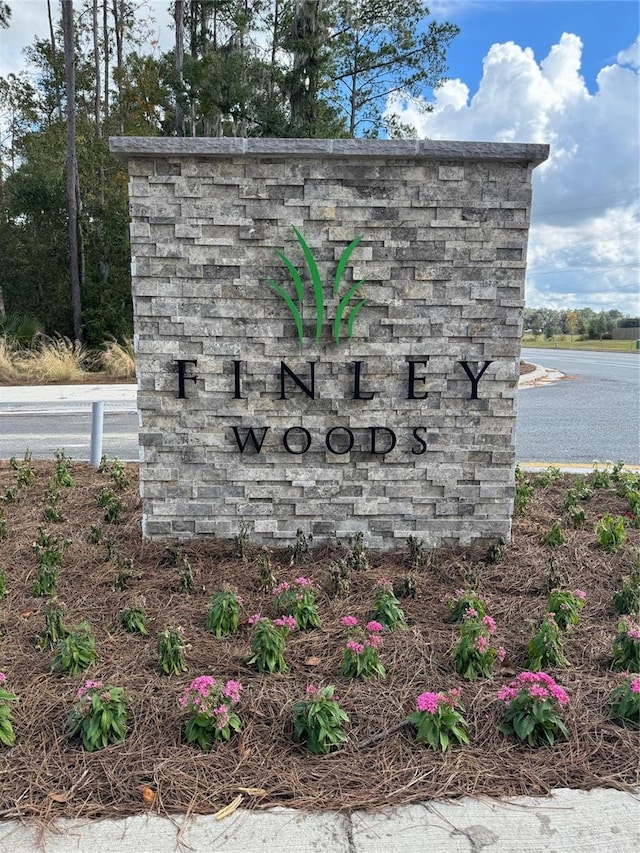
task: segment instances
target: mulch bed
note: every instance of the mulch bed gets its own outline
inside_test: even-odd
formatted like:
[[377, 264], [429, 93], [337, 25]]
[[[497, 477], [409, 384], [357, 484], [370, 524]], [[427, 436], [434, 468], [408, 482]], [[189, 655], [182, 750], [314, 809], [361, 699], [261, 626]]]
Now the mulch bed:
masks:
[[[179, 569], [167, 566], [167, 544], [142, 540], [136, 465], [127, 465], [132, 484], [121, 494], [128, 507], [122, 524], [106, 524], [95, 497], [109, 479], [83, 463], [72, 464], [76, 487], [63, 489], [61, 505], [65, 520], [47, 529], [70, 540], [58, 583], [58, 600], [68, 627], [88, 620], [96, 635], [99, 663], [79, 677], [50, 671], [53, 652], [39, 652], [33, 641], [43, 626], [44, 599], [31, 596], [37, 563], [33, 551], [53, 462], [36, 462], [36, 485], [20, 490], [15, 501], [4, 505], [9, 534], [0, 547], [0, 569], [5, 571], [7, 594], [1, 604], [0, 670], [7, 674], [6, 687], [20, 696], [13, 708], [16, 743], [12, 749], [0, 748], [0, 817], [120, 817], [145, 811], [211, 813], [230, 802], [241, 787], [262, 789], [264, 794], [246, 795], [242, 807], [265, 808], [276, 805], [315, 810], [349, 810], [468, 795], [542, 795], [557, 787], [634, 789], [640, 782], [638, 760], [639, 734], [608, 721], [608, 695], [620, 676], [611, 671], [611, 646], [617, 622], [611, 599], [638, 552], [640, 531], [628, 528], [626, 544], [615, 554], [602, 553], [593, 531], [597, 517], [606, 511], [622, 514], [628, 507], [613, 489], [601, 489], [586, 503], [587, 523], [579, 530], [565, 526], [567, 542], [553, 553], [570, 589], [583, 588], [588, 596], [579, 624], [564, 646], [572, 667], [550, 671], [572, 699], [565, 716], [571, 738], [544, 749], [534, 750], [498, 733], [502, 704], [495, 699], [499, 688], [525, 666], [527, 643], [546, 606], [545, 580], [551, 552], [539, 539], [562, 514], [563, 498], [574, 477], [565, 476], [547, 488], [536, 486], [525, 515], [514, 519], [513, 538], [493, 564], [484, 550], [453, 548], [432, 552], [427, 565], [417, 571], [418, 595], [402, 600], [410, 628], [386, 634], [381, 659], [387, 671], [387, 681], [359, 682], [338, 675], [344, 636], [338, 620], [347, 613], [365, 620], [380, 576], [396, 582], [409, 572], [407, 553], [369, 553], [370, 569], [354, 573], [350, 596], [336, 599], [330, 595], [329, 564], [345, 553], [345, 546], [333, 543], [312, 549], [305, 567], [291, 566], [285, 550], [271, 554], [280, 582], [304, 574], [316, 583], [323, 628], [288, 637], [286, 654], [288, 674], [261, 676], [247, 665], [250, 629], [245, 623], [234, 639], [218, 639], [204, 630], [209, 597], [226, 582], [245, 598], [247, 616], [257, 611], [274, 616], [269, 595], [258, 591], [257, 546], [244, 561], [233, 558], [233, 542], [212, 539], [184, 542], [180, 549], [196, 570], [196, 592], [189, 596], [177, 592]], [[443, 599], [475, 574], [497, 625], [496, 638], [509, 655], [493, 679], [464, 683], [455, 672], [452, 655], [459, 628], [449, 623]], [[182, 742], [183, 716], [175, 700], [194, 676], [206, 673], [243, 682], [244, 694], [239, 709], [243, 733], [206, 754]], [[123, 686], [129, 695], [129, 731], [125, 742], [88, 754], [65, 734], [65, 721], [77, 690], [87, 677]], [[440, 754], [416, 743], [407, 727], [361, 746], [397, 724], [413, 710], [416, 695], [427, 690], [447, 690], [461, 684], [471, 744]], [[309, 684], [334, 684], [350, 720], [348, 745], [325, 757], [311, 756], [292, 741], [291, 707]], [[190, 644], [187, 674], [167, 677], [157, 672], [156, 633], [182, 625]], [[105, 544], [86, 541], [91, 525], [99, 526], [122, 558], [133, 558], [134, 576], [123, 593], [113, 589], [118, 570], [113, 560], [105, 561]], [[150, 637], [129, 635], [119, 625], [119, 612], [138, 595], [145, 595]], [[16, 471], [0, 461], [0, 496], [16, 483]]]

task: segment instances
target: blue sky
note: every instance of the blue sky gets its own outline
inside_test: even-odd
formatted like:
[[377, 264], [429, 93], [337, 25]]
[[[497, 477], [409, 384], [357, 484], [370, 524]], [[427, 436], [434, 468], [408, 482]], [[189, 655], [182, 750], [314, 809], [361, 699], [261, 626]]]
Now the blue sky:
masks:
[[[387, 108], [413, 127], [420, 138], [498, 141], [545, 142], [552, 146], [549, 161], [534, 171], [534, 194], [525, 302], [531, 307], [618, 309], [629, 314], [640, 315], [640, 78], [639, 3], [635, 0], [433, 0], [427, 4], [435, 18], [457, 24], [461, 31], [448, 50], [448, 82], [434, 92], [427, 91], [421, 104], [395, 98]], [[20, 50], [37, 36], [47, 37], [46, 0], [8, 0], [13, 12], [11, 29], [0, 32], [0, 75], [19, 71], [24, 65]], [[167, 0], [141, 0], [141, 17], [155, 16], [154, 30], [160, 49], [169, 49], [173, 41]]]

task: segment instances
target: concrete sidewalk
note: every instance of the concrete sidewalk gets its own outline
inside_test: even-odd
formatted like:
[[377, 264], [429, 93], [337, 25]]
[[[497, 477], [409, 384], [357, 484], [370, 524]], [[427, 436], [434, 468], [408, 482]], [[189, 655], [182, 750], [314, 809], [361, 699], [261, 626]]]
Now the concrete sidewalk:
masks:
[[350, 815], [300, 812], [282, 807], [263, 811], [239, 810], [219, 822], [212, 816], [138, 816], [126, 819], [98, 821], [62, 820], [45, 831], [37, 825], [12, 821], [0, 824], [0, 853], [30, 853], [40, 850], [50, 853], [188, 853], [329, 853], [507, 853], [636, 853], [640, 848], [640, 797], [608, 789], [585, 791], [558, 789], [550, 797], [498, 800], [465, 798], [446, 802], [436, 801], [389, 809], [380, 813], [357, 811]]

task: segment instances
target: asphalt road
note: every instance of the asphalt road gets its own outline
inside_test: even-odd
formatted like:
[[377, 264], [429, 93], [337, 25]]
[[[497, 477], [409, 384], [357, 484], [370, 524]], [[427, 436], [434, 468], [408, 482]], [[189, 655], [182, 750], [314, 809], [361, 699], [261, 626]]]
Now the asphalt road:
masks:
[[[570, 377], [555, 384], [519, 391], [516, 439], [517, 460], [521, 462], [585, 463], [623, 460], [629, 464], [640, 464], [640, 355], [633, 353], [595, 353], [561, 350], [523, 349], [523, 359], [557, 369]], [[40, 405], [1, 405], [0, 410], [0, 458], [23, 455], [28, 446], [35, 458], [52, 458], [56, 448], [63, 447], [72, 458], [88, 460], [91, 428], [90, 403], [59, 402]], [[134, 461], [138, 459], [137, 416], [132, 402], [105, 403], [103, 453]]]

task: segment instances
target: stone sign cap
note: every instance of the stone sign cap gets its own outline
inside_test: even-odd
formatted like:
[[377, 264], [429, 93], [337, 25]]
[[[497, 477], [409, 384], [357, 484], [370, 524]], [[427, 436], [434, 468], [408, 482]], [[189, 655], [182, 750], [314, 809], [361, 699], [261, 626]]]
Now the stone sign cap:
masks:
[[109, 144], [111, 153], [125, 162], [130, 158], [165, 156], [180, 157], [204, 156], [209, 157], [257, 156], [308, 157], [385, 157], [433, 160], [452, 159], [521, 162], [538, 165], [548, 158], [550, 146], [543, 144], [430, 140], [315, 139], [267, 138], [224, 138], [110, 137]]

